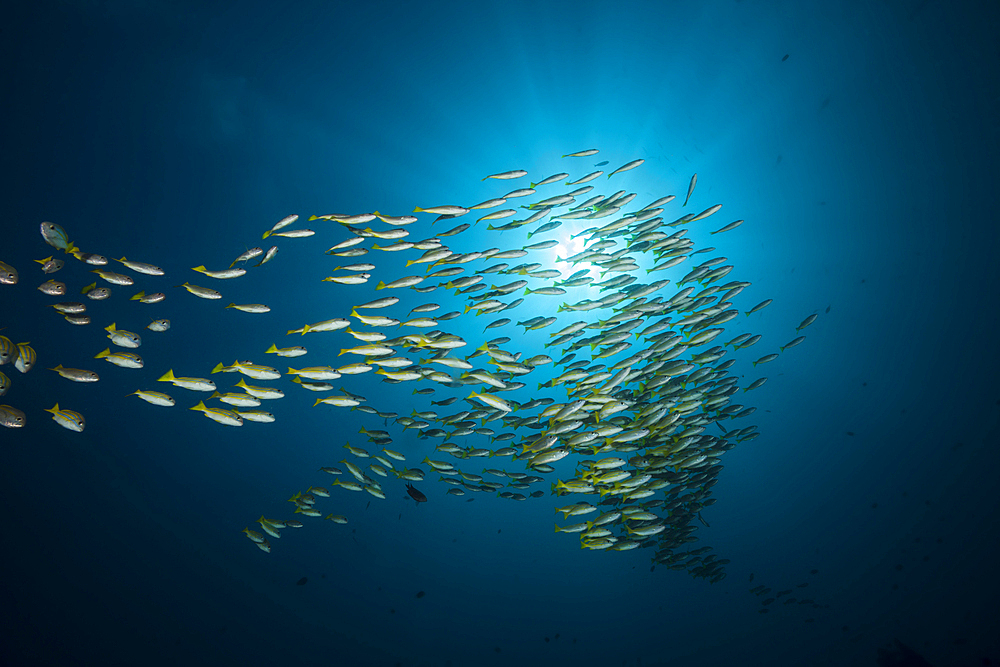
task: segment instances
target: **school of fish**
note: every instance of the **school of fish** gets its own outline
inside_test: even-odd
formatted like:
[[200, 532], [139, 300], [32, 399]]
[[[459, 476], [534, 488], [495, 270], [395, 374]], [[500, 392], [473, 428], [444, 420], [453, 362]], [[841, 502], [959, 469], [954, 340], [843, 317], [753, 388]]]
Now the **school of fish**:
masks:
[[[751, 283], [727, 278], [735, 267], [711, 247], [697, 248], [687, 232], [723, 208], [720, 204], [673, 218], [665, 209], [676, 197], [667, 193], [641, 207], [629, 207], [637, 194], [621, 190], [602, 195], [591, 183], [605, 173], [599, 170], [575, 177], [563, 171], [477, 204], [417, 206], [412, 214], [393, 216], [378, 213], [312, 215], [309, 221], [331, 229], [343, 238], [324, 252], [338, 263], [323, 280], [345, 290], [375, 279], [382, 298], [354, 304], [329, 319], [288, 329], [289, 342], [261, 346], [260, 353], [286, 358], [297, 367], [286, 371], [249, 361], [219, 364], [201, 377], [176, 376], [173, 369], [159, 369], [152, 378], [205, 398], [180, 401], [223, 427], [276, 421], [262, 405], [299, 388], [317, 393], [314, 405], [365, 412], [385, 428], [362, 428], [365, 447], [345, 443], [343, 460], [317, 462], [332, 481], [299, 490], [288, 500], [306, 520], [347, 524], [348, 517], [319, 509], [338, 493], [356, 492], [383, 501], [393, 484], [418, 504], [429, 499], [413, 485], [444, 484], [445, 495], [490, 494], [505, 500], [526, 501], [548, 495], [564, 497], [554, 532], [576, 535], [583, 549], [612, 551], [650, 549], [652, 563], [715, 582], [725, 578], [728, 560], [715, 557], [710, 546], [693, 548], [703, 509], [712, 505], [724, 453], [759, 436], [758, 427], [744, 423], [756, 409], [737, 403], [738, 397], [765, 384], [764, 376], [741, 388], [732, 353], [757, 345], [762, 336], [746, 333], [725, 340], [726, 325], [741, 315], [735, 302]], [[110, 298], [112, 289], [162, 277], [166, 271], [148, 263], [116, 259], [130, 274], [110, 272], [106, 256], [81, 251], [58, 224], [40, 223], [44, 242], [83, 263], [107, 285], [89, 284], [79, 291], [92, 301]], [[363, 396], [330, 384], [371, 373], [387, 384], [411, 383], [414, 401], [429, 401], [406, 415], [374, 406]], [[193, 267], [220, 290], [185, 282], [177, 286], [202, 299], [223, 299], [224, 283], [277, 258], [278, 246], [243, 251], [227, 268]], [[93, 356], [124, 368], [142, 369], [141, 336], [111, 322], [104, 326], [111, 345]], [[308, 366], [290, 360], [309, 354], [299, 341], [306, 333], [340, 337], [341, 353]], [[0, 335], [0, 363], [27, 374], [37, 361], [31, 345]], [[265, 553], [283, 528], [303, 528], [302, 520], [259, 517], [260, 532], [245, 527], [244, 534]], [[288, 229], [300, 216], [290, 214], [265, 231], [262, 238], [302, 239], [315, 235], [312, 229]], [[74, 326], [92, 323], [83, 301], [59, 301], [50, 306]], [[85, 416], [57, 404], [45, 410], [60, 427], [84, 431]], [[444, 330], [457, 319], [483, 318], [482, 340], [469, 340]], [[379, 274], [380, 253], [404, 253], [407, 275]], [[452, 290], [463, 306], [447, 312], [417, 295]], [[133, 394], [153, 406], [174, 407], [179, 401], [166, 393], [140, 387]], [[25, 428], [29, 416], [19, 407], [0, 405], [0, 425]], [[49, 369], [72, 382], [98, 382], [98, 372], [55, 365]], [[448, 248], [451, 239], [494, 240], [495, 247], [463, 253]], [[0, 291], [15, 288], [21, 276], [15, 267], [0, 260]], [[530, 297], [552, 314], [518, 319], [514, 311]], [[223, 307], [261, 316], [271, 310], [265, 304], [232, 302]], [[769, 362], [806, 339], [800, 334], [774, 352], [758, 357], [752, 367]], [[488, 175], [482, 181], [505, 182], [526, 178], [528, 171], [520, 169]], [[414, 241], [410, 229], [433, 233], [433, 224], [462, 218], [457, 226]], [[68, 295], [67, 284], [50, 279], [37, 288], [48, 296]], [[165, 291], [131, 294], [128, 299], [152, 305], [167, 298]], [[65, 261], [51, 257], [36, 260], [45, 276], [62, 270]], [[221, 392], [211, 375], [236, 373], [240, 380]], [[145, 328], [160, 335], [170, 329], [170, 321], [157, 318]], [[591, 149], [564, 155], [570, 165], [599, 152]], [[640, 158], [607, 173], [607, 179], [643, 165]], [[524, 358], [528, 340], [550, 352]], [[0, 397], [9, 391], [13, 380], [0, 371]], [[711, 236], [738, 228], [742, 219], [709, 231]], [[395, 446], [393, 430], [419, 438]], [[690, 179], [682, 208], [693, 198], [697, 174]], [[769, 306], [769, 298], [743, 311], [747, 317]], [[813, 313], [797, 326], [795, 334], [817, 320]]]

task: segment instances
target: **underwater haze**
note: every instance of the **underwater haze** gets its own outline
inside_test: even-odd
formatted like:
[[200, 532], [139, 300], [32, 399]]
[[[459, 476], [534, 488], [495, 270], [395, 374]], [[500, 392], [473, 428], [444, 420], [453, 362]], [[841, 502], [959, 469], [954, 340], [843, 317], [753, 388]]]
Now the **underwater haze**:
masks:
[[[1000, 9], [995, 2], [581, 1], [294, 3], [106, 0], [20, 3], [5, 19], [0, 314], [1, 495], [4, 508], [2, 650], [5, 665], [144, 665], [327, 664], [381, 667], [993, 665], [1000, 661], [997, 560], [1000, 417], [996, 192], [1000, 144]], [[218, 389], [191, 388], [172, 378], [198, 378]]]

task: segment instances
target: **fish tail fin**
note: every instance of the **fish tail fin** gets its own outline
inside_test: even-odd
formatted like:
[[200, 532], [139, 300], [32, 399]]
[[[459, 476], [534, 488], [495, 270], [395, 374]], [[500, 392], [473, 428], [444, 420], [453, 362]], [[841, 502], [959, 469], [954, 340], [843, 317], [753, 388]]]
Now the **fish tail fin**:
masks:
[[271, 235], [271, 230], [267, 231], [262, 235], [262, 239], [266, 239], [267, 238]]
[[233, 302], [223, 308], [227, 309], [230, 308], [235, 307], [236, 304]]
[[380, 280], [377, 284], [375, 288], [376, 290], [380, 290], [386, 288], [386, 284], [382, 281]]
[[220, 372], [223, 372], [225, 368], [224, 364], [220, 362], [215, 366], [211, 372], [212, 374]]
[[97, 354], [94, 358], [104, 358], [110, 355], [110, 348], [106, 348], [105, 350]]
[[301, 333], [301, 335], [304, 335], [311, 330], [310, 324], [309, 326], [308, 324], [303, 326]]
[[140, 292], [130, 297], [130, 300], [139, 300], [146, 295], [144, 291], [140, 291]]
[[207, 271], [206, 267], [204, 265], [200, 265], [196, 267], [191, 268], [193, 269], [192, 270], [204, 273], [204, 272]]
[[158, 381], [173, 381], [175, 378], [171, 368], [168, 372], [158, 379]]
[[276, 353], [277, 349], [275, 345], [273, 344], [264, 352], [267, 353]]
[[207, 409], [203, 401], [199, 401], [197, 405], [192, 407], [188, 409], [198, 411], [203, 411], [207, 410]]

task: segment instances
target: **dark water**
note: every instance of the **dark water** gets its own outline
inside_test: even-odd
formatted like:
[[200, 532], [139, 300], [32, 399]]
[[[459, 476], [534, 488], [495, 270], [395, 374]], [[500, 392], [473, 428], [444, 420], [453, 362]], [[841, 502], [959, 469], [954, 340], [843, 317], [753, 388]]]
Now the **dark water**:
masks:
[[[8, 14], [4, 39], [2, 259], [20, 269], [21, 284], [0, 289], [0, 328], [38, 350], [38, 366], [27, 376], [4, 366], [14, 385], [2, 401], [26, 410], [28, 427], [0, 432], [4, 534], [4, 662], [15, 665], [123, 664], [594, 665], [875, 665], [877, 650], [899, 638], [935, 665], [995, 665], [998, 424], [996, 180], [999, 118], [995, 3], [857, 3], [442, 3], [358, 5], [323, 3], [36, 3]], [[227, 429], [185, 409], [202, 397], [155, 381], [163, 372], [205, 377], [215, 363], [247, 358], [281, 367], [266, 346], [300, 344], [284, 331], [333, 316], [377, 294], [370, 287], [342, 288], [317, 281], [333, 260], [320, 252], [345, 234], [318, 220], [312, 239], [282, 239], [276, 259], [237, 282], [212, 281], [187, 270], [200, 264], [222, 269], [283, 215], [382, 211], [400, 216], [418, 206], [481, 201], [508, 189], [482, 176], [523, 167], [533, 180], [568, 168], [559, 155], [593, 146], [602, 152], [573, 166], [578, 177], [599, 161], [647, 160], [640, 169], [614, 178], [643, 204], [670, 192], [683, 198], [692, 172], [700, 174], [692, 208], [724, 203], [726, 219], [689, 235], [738, 267], [730, 278], [754, 283], [739, 308], [773, 297], [772, 306], [726, 327], [765, 335], [753, 353], [776, 352], [806, 315], [819, 313], [803, 344], [755, 370], [741, 354], [741, 385], [767, 374], [769, 382], [751, 395], [761, 436], [728, 452], [698, 539], [732, 562], [716, 585], [650, 564], [650, 549], [617, 553], [582, 550], [576, 537], [553, 533], [553, 509], [570, 501], [549, 496], [518, 504], [483, 493], [452, 498], [434, 474], [418, 485], [430, 500], [416, 507], [396, 479], [384, 480], [386, 501], [337, 489], [320, 508], [350, 517], [347, 526], [314, 520], [301, 530], [285, 529], [265, 555], [239, 532], [260, 517], [292, 518], [291, 494], [331, 479], [316, 469], [347, 457], [343, 444], [368, 446], [358, 429], [385, 427], [358, 412], [324, 406], [285, 381], [286, 399], [266, 405], [278, 422]], [[35, 260], [54, 253], [37, 234], [43, 219], [61, 224], [84, 250], [162, 265], [169, 276], [136, 283], [169, 296], [157, 306], [129, 303], [129, 287], [90, 307], [95, 324], [73, 328], [48, 309]], [[101, 328], [111, 322], [143, 334], [144, 370], [119, 369], [91, 358], [109, 344]], [[428, 399], [366, 377], [342, 385], [401, 415], [428, 407]], [[291, 366], [341, 362], [342, 334], [315, 334], [300, 343], [331, 354]], [[83, 434], [60, 429], [43, 410], [56, 402], [87, 416]], [[395, 444], [415, 465], [435, 444], [395, 427]], [[71, 384], [45, 369], [57, 364], [100, 371], [98, 385]], [[467, 251], [505, 244], [480, 224], [455, 243]], [[762, 604], [748, 589], [762, 584], [816, 604]], [[179, 399], [176, 408], [159, 409], [127, 395], [138, 388], [166, 391]], [[224, 303], [200, 300], [172, 286], [186, 280], [225, 291]], [[67, 268], [53, 276], [77, 289], [94, 278], [69, 257]], [[529, 298], [511, 319], [550, 314], [555, 302]], [[267, 303], [273, 311], [261, 317], [220, 308], [230, 301]], [[511, 327], [509, 348], [539, 354], [538, 341]], [[160, 335], [142, 329], [152, 316], [170, 318], [174, 328]], [[405, 297], [417, 303], [459, 301], [440, 292]], [[709, 238], [707, 232], [737, 218], [748, 221], [737, 230]]]

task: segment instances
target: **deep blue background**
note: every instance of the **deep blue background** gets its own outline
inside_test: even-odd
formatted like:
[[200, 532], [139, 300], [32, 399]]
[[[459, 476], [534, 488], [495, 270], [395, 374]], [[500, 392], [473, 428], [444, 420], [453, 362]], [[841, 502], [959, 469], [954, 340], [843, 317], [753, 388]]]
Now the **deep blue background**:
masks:
[[[39, 367], [27, 376], [5, 367], [15, 385], [3, 400], [28, 412], [28, 428], [0, 431], [4, 658], [5, 664], [353, 664], [376, 665], [875, 665], [876, 649], [899, 637], [938, 666], [996, 664], [998, 510], [997, 180], [1000, 98], [996, 2], [578, 2], [356, 3], [35, 2], [6, 12], [0, 50], [3, 62], [0, 258], [20, 268], [21, 285], [0, 289], [0, 328], [38, 349]], [[710, 240], [752, 284], [740, 307], [773, 297], [775, 304], [731, 328], [765, 334], [761, 355], [794, 338], [794, 326], [812, 311], [822, 314], [804, 344], [745, 378], [771, 377], [753, 396], [762, 437], [730, 452], [700, 539], [731, 560], [728, 579], [714, 586], [662, 568], [649, 572], [649, 552], [582, 552], [574, 536], [552, 535], [552, 497], [526, 503], [448, 497], [431, 474], [422, 487], [432, 500], [416, 509], [391, 480], [386, 502], [343, 492], [325, 502], [352, 522], [286, 529], [268, 556], [238, 532], [258, 517], [287, 515], [292, 492], [327, 480], [315, 469], [341, 460], [345, 438], [361, 446], [360, 414], [322, 406], [287, 383], [275, 424], [226, 429], [185, 410], [191, 394], [168, 388], [180, 405], [165, 411], [125, 396], [172, 367], [178, 375], [204, 376], [215, 363], [245, 358], [268, 364], [263, 349], [303, 323], [344, 315], [343, 307], [367, 299], [315, 280], [331, 265], [321, 251], [344, 234], [316, 221], [317, 238], [283, 240], [275, 261], [225, 288], [226, 300], [268, 302], [274, 312], [257, 319], [171, 288], [184, 280], [223, 289], [187, 269], [224, 266], [281, 216], [380, 210], [399, 215], [417, 206], [480, 201], [506, 191], [503, 184], [479, 182], [488, 173], [523, 167], [536, 179], [566, 168], [559, 155], [593, 146], [615, 164], [643, 156], [647, 163], [621, 181], [643, 203], [668, 193], [683, 196], [691, 173], [698, 172], [697, 206], [719, 203], [745, 226]], [[118, 299], [91, 304], [95, 325], [75, 329], [46, 309], [34, 260], [52, 254], [36, 232], [42, 219], [58, 222], [84, 250], [159, 264], [169, 277], [137, 282], [170, 295], [156, 310]], [[90, 359], [108, 344], [100, 328], [109, 322], [144, 333], [144, 371], [122, 370]], [[805, 582], [822, 609], [776, 608], [764, 616], [748, 588], [762, 582], [778, 590]], [[353, 387], [401, 414], [428, 403], [365, 379]], [[82, 435], [61, 429], [42, 411], [56, 401], [89, 419]], [[97, 386], [71, 384], [44, 369], [57, 363], [101, 372]], [[81, 287], [90, 276], [73, 260], [56, 278]], [[499, 242], [482, 229], [455, 244], [481, 250]], [[432, 447], [408, 433], [395, 444], [420, 458]], [[162, 336], [141, 329], [152, 312], [175, 322]], [[337, 351], [342, 340], [304, 337], [311, 352]], [[540, 314], [530, 298], [515, 317]], [[708, 246], [704, 227], [690, 236]]]

